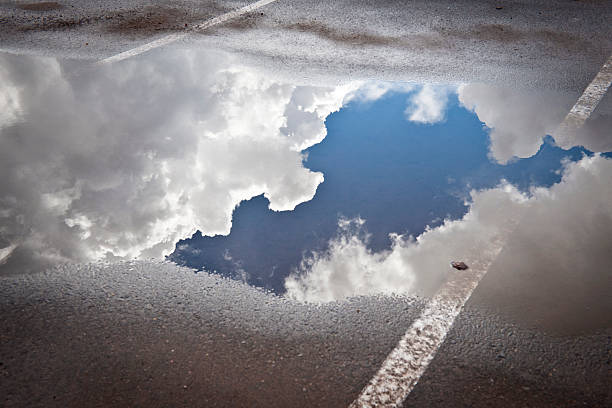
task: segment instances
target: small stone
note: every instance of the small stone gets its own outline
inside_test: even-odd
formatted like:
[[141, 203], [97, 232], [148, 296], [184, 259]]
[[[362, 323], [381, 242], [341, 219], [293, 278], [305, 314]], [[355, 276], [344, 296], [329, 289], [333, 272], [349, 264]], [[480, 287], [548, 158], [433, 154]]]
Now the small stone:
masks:
[[469, 268], [467, 264], [466, 264], [462, 261], [452, 261], [451, 264], [452, 267], [458, 270], [466, 270]]

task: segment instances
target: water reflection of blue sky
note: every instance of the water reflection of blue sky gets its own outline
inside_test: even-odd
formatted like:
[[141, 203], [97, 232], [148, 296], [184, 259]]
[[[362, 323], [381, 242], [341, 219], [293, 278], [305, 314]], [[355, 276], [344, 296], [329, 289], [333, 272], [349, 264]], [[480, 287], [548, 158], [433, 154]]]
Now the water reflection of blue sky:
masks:
[[289, 212], [269, 211], [267, 201], [262, 195], [241, 203], [234, 213], [232, 232], [227, 236], [205, 237], [198, 233], [191, 239], [180, 241], [171, 258], [180, 263], [217, 272], [282, 292], [285, 278], [310, 251], [324, 251], [338, 230], [338, 220], [360, 218], [366, 221], [362, 234], [368, 234], [366, 241], [369, 249], [379, 251], [391, 248], [390, 233], [418, 236], [428, 228], [440, 225], [444, 219], [459, 219], [466, 213], [470, 190], [493, 188], [504, 179], [526, 193], [533, 186], [548, 187], [561, 180], [562, 162], [579, 160], [587, 151], [577, 147], [567, 150], [560, 149], [549, 136], [534, 156], [501, 164], [491, 157], [489, 129], [483, 125], [475, 113], [461, 105], [455, 90], [442, 86], [437, 87], [444, 100], [438, 113], [430, 117], [434, 123], [411, 120], [411, 100], [422, 91], [421, 85], [409, 92], [391, 92], [378, 100], [365, 102], [354, 100], [326, 118], [327, 136], [321, 143], [307, 149], [306, 167], [325, 175], [325, 181], [319, 186], [315, 197]]
[[[521, 233], [525, 243], [540, 235], [562, 265], [572, 263], [559, 248], [608, 242], [611, 231], [604, 219], [612, 218], [611, 161], [603, 155], [590, 156], [584, 148], [599, 152], [611, 151], [610, 115], [605, 112], [587, 123], [586, 130], [559, 148], [549, 136], [571, 105], [571, 96], [546, 92], [530, 92], [481, 84], [441, 85], [364, 81], [327, 85], [281, 80], [257, 67], [246, 66], [230, 54], [168, 48], [115, 64], [95, 67], [53, 59], [0, 54], [0, 271], [18, 273], [40, 270], [59, 262], [112, 261], [137, 258], [171, 259], [196, 268], [213, 271], [282, 292], [287, 284], [293, 297], [315, 300], [331, 300], [358, 294], [409, 292], [438, 283], [452, 258], [478, 259], [506, 229], [505, 221], [514, 218], [529, 219]], [[527, 267], [542, 268], [534, 258]]]

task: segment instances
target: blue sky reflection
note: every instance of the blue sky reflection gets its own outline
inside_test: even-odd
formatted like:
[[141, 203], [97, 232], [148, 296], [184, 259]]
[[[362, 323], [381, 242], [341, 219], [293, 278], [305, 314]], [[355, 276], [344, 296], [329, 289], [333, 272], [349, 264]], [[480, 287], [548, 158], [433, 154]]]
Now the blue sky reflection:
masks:
[[562, 161], [577, 161], [588, 151], [577, 147], [567, 150], [557, 147], [549, 136], [534, 156], [524, 159], [516, 159], [501, 165], [491, 158], [489, 133], [476, 114], [462, 106], [455, 91], [444, 86], [432, 87], [432, 94], [444, 95], [443, 109], [434, 115], [435, 123], [414, 122], [414, 114], [407, 112], [414, 97], [423, 91], [420, 85], [410, 92], [391, 92], [376, 101], [365, 102], [354, 100], [326, 118], [328, 135], [322, 142], [307, 149], [306, 168], [325, 174], [325, 180], [318, 188], [315, 197], [289, 212], [269, 211], [267, 200], [261, 196], [242, 202], [234, 212], [232, 231], [228, 236], [205, 237], [198, 233], [190, 239], [180, 241], [170, 259], [182, 264], [213, 271], [282, 293], [286, 276], [299, 265], [305, 255], [326, 250], [331, 239], [338, 233], [338, 219], [364, 219], [365, 223], [361, 231], [368, 248], [376, 253], [391, 247], [390, 233], [418, 236], [428, 228], [440, 225], [444, 219], [459, 219], [466, 213], [470, 190], [493, 188], [504, 179], [525, 193], [533, 186], [548, 187], [561, 180]]
[[[507, 221], [522, 218], [521, 242], [531, 242], [535, 235], [553, 251], [557, 270], [573, 263], [578, 255], [609, 241], [612, 230], [612, 160], [596, 152], [612, 151], [611, 116], [605, 110], [595, 114], [578, 136], [559, 148], [549, 136], [568, 110], [568, 95], [524, 91], [481, 84], [444, 85], [358, 81], [328, 84], [294, 83], [244, 63], [229, 53], [167, 48], [116, 64], [96, 67], [49, 58], [0, 54], [0, 274], [36, 272], [58, 263], [170, 258], [179, 263], [237, 279], [303, 300], [333, 300], [358, 294], [428, 292], [443, 279], [451, 259], [478, 260], [508, 229]], [[580, 261], [599, 270], [608, 258], [591, 258]], [[524, 267], [542, 269], [537, 258]], [[527, 259], [524, 250], [514, 258]], [[596, 253], [609, 253], [607, 246]]]

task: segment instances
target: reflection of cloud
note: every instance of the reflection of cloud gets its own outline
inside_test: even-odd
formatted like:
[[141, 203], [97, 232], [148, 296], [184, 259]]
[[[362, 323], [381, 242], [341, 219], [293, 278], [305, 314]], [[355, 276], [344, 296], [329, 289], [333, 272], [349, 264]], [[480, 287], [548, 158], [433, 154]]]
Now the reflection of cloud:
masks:
[[[408, 293], [419, 292], [430, 293], [441, 281], [449, 269], [448, 263], [452, 260], [462, 260], [469, 264], [487, 258], [497, 244], [506, 240], [512, 225], [521, 220], [513, 233], [513, 241], [528, 242], [534, 254], [550, 248], [554, 250], [557, 265], [575, 265], [581, 269], [600, 268], [609, 262], [609, 252], [600, 251], [598, 257], [581, 257], [582, 264], [576, 265], [573, 248], [586, 248], [608, 242], [612, 232], [612, 184], [608, 182], [612, 175], [612, 160], [597, 156], [591, 158], [585, 157], [581, 161], [567, 164], [562, 181], [549, 188], [535, 188], [528, 197], [509, 185], [502, 185], [496, 188], [473, 193], [469, 211], [461, 220], [445, 221], [443, 225], [426, 231], [415, 240], [395, 235], [392, 249], [381, 253], [373, 253], [366, 248], [367, 238], [354, 227], [341, 229], [339, 237], [332, 241], [327, 252], [314, 254], [304, 260], [299, 275], [290, 276], [286, 281], [288, 296], [301, 300], [314, 301], [330, 301], [349, 296], [382, 293]], [[513, 263], [509, 269], [551, 270], [542, 258], [525, 256], [519, 252], [503, 257]]]
[[[0, 128], [12, 124], [18, 118], [20, 109], [19, 90], [10, 84], [6, 84], [3, 80], [0, 83]], [[0, 79], [4, 79], [5, 73], [1, 71], [3, 67], [0, 67]]]
[[604, 114], [596, 113], [589, 118], [581, 127], [577, 129], [573, 128], [566, 131], [557, 132], [553, 135], [557, 144], [564, 149], [568, 149], [574, 146], [580, 145], [585, 147], [591, 151], [598, 152], [607, 152], [612, 151], [612, 114]]
[[0, 87], [11, 90], [0, 102], [4, 107], [0, 132], [0, 248], [19, 243], [6, 264], [18, 265], [16, 260], [36, 257], [37, 261], [111, 259], [118, 257], [157, 257], [173, 248], [175, 242], [199, 228], [206, 234], [227, 234], [230, 228], [232, 211], [240, 201], [264, 193], [272, 210], [291, 210], [298, 204], [312, 198], [324, 175], [303, 168], [300, 150], [320, 141], [325, 135], [324, 118], [340, 107], [345, 93], [353, 88], [326, 89], [279, 84], [251, 70], [235, 66], [227, 56], [169, 51], [159, 58], [137, 59], [83, 73], [79, 78], [67, 79], [57, 60], [7, 56], [0, 59]]
[[494, 159], [501, 163], [505, 163], [514, 157], [527, 158], [537, 153], [544, 137], [553, 131], [563, 118], [564, 110], [563, 104], [550, 97], [539, 95], [527, 95], [521, 92], [507, 88], [498, 88], [480, 84], [468, 84], [460, 87], [458, 91], [459, 100], [466, 108], [474, 111], [482, 122], [490, 128], [490, 152]]
[[398, 83], [378, 81], [355, 81], [347, 84], [334, 87], [326, 87], [302, 86], [294, 90], [285, 111], [286, 125], [280, 130], [293, 141], [293, 149], [300, 151], [320, 142], [325, 138], [327, 131], [325, 124], [326, 117], [331, 113], [339, 110], [343, 104], [352, 101], [363, 103], [371, 102], [381, 98], [391, 91], [407, 92], [413, 89], [413, 85], [406, 83]]
[[448, 91], [443, 87], [436, 87], [426, 84], [416, 93], [409, 99], [409, 104], [405, 111], [405, 115], [410, 121], [427, 124], [431, 124], [439, 122], [444, 119], [446, 106], [448, 101]]
[[326, 135], [325, 119], [331, 113], [339, 110], [343, 104], [352, 101], [365, 103], [377, 100], [384, 96], [391, 91], [407, 92], [413, 88], [411, 84], [374, 81], [364, 82], [357, 81], [334, 87], [326, 87], [302, 86], [294, 90], [285, 111], [286, 125], [280, 130], [290, 138], [293, 144], [292, 148], [298, 152], [322, 141]]
[[347, 96], [347, 100], [354, 100], [360, 102], [369, 102], [378, 100], [390, 92], [402, 92], [406, 93], [411, 91], [415, 88], [414, 84], [403, 82], [373, 81], [362, 83], [360, 83], [358, 88], [348, 95]]
[[546, 135], [553, 135], [557, 144], [565, 150], [580, 145], [592, 151], [601, 152], [612, 150], [612, 133], [609, 126], [610, 122], [608, 115], [594, 117], [581, 129], [567, 137], [553, 134], [571, 106], [571, 98], [556, 94], [540, 92], [536, 94], [507, 88], [501, 88], [480, 84], [468, 84], [460, 87], [458, 93], [460, 102], [467, 108], [475, 112], [481, 121], [491, 128], [490, 135], [491, 144], [490, 151], [493, 158], [501, 163], [506, 163], [514, 157], [524, 158], [532, 156], [538, 151]]
[[286, 126], [281, 129], [292, 141], [294, 150], [300, 151], [320, 142], [324, 139], [327, 133], [325, 125], [325, 118], [332, 112], [339, 110], [346, 98], [359, 87], [358, 83], [350, 84], [333, 88], [323, 88], [308, 86], [302, 86], [294, 90], [290, 100], [285, 109]]

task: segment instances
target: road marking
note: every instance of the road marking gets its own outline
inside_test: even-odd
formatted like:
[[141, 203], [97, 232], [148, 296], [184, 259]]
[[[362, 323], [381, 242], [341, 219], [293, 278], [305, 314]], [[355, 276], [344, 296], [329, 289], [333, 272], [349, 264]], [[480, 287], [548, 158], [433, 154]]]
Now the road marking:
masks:
[[0, 265], [4, 264], [8, 259], [12, 253], [13, 251], [17, 246], [16, 244], [13, 244], [9, 246], [4, 248], [0, 248]]
[[493, 261], [501, 251], [503, 244], [499, 240], [482, 260], [469, 262], [469, 269], [464, 271], [454, 271], [444, 285], [434, 296], [418, 318], [413, 323], [401, 339], [396, 347], [387, 357], [379, 370], [349, 408], [382, 407], [395, 407], [401, 404], [416, 385], [439, 349], [456, 318]]
[[178, 33], [168, 35], [140, 46], [104, 59], [97, 61], [95, 65], [104, 65], [124, 60], [144, 53], [156, 48], [158, 48], [183, 39], [193, 32], [200, 32], [212, 27], [223, 23], [229, 20], [253, 11], [278, 0], [261, 0], [256, 2], [213, 18], [193, 26], [189, 31]]
[[[416, 385], [444, 341], [456, 318], [488, 269], [490, 265], [503, 248], [503, 239], [499, 238], [489, 255], [479, 262], [471, 262], [468, 270], [453, 273], [438, 292], [434, 296], [418, 318], [413, 323], [401, 339], [395, 349], [389, 354], [376, 374], [364, 388], [356, 400], [351, 403], [350, 408], [381, 407], [395, 407], [401, 404]], [[555, 139], [566, 137], [582, 126], [603, 98], [612, 83], [612, 56], [610, 56], [593, 80], [587, 87], [555, 132]]]
[[558, 144], [563, 146], [574, 145], [575, 133], [585, 122], [589, 117], [603, 98], [612, 83], [612, 54], [604, 64], [601, 69], [592, 81], [587, 87], [557, 129], [553, 135]]

